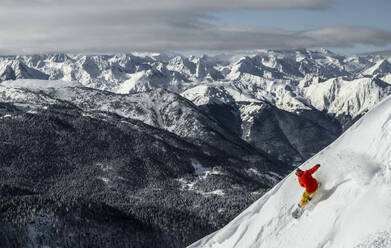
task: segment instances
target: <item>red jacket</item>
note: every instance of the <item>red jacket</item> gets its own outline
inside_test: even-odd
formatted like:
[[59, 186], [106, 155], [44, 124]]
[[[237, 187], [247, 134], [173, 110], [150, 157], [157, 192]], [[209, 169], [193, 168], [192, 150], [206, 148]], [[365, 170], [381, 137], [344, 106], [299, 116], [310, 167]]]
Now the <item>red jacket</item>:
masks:
[[299, 182], [300, 185], [305, 188], [308, 193], [312, 193], [316, 191], [318, 187], [318, 182], [312, 176], [312, 175], [319, 167], [319, 165], [315, 165], [315, 166], [308, 170], [304, 171], [298, 171], [297, 174]]

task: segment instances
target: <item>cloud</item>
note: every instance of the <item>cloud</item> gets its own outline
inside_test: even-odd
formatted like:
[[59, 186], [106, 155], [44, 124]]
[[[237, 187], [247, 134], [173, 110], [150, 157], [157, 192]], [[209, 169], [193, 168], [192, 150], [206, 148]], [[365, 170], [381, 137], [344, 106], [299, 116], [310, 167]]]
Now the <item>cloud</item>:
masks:
[[127, 0], [88, 0], [3, 0], [0, 6], [0, 54], [15, 54], [57, 52], [84, 52], [82, 53], [146, 51], [185, 50], [222, 50], [276, 48], [331, 47], [348, 47], [358, 44], [381, 46], [391, 43], [391, 33], [374, 28], [351, 26], [339, 26], [294, 32], [288, 30], [262, 29], [243, 27], [214, 26], [204, 21], [210, 17], [206, 14], [211, 11], [246, 9], [323, 9], [331, 5], [333, 1], [327, 0], [203, 0], [194, 1], [174, 0]]
[[334, 26], [336, 27], [322, 28], [324, 29], [311, 30], [300, 33], [300, 36], [307, 38], [312, 44], [311, 40], [312, 41], [323, 44], [322, 46], [348, 47], [355, 43], [360, 44], [370, 45], [377, 46], [384, 46], [391, 43], [391, 32], [381, 30], [373, 28], [366, 27], [348, 26]]
[[150, 0], [148, 1], [142, 0], [67, 0], [2, 0], [2, 6], [5, 8], [12, 8], [19, 7], [19, 9], [28, 9], [53, 8], [61, 9], [65, 11], [70, 9], [83, 11], [84, 10], [99, 9], [104, 11], [117, 8], [141, 11], [163, 11], [167, 10], [172, 11], [185, 11], [187, 10], [192, 12], [203, 11], [242, 9], [320, 9], [325, 8], [331, 4], [335, 0], [239, 0], [212, 0], [214, 1], [206, 0], [189, 1], [179, 0]]

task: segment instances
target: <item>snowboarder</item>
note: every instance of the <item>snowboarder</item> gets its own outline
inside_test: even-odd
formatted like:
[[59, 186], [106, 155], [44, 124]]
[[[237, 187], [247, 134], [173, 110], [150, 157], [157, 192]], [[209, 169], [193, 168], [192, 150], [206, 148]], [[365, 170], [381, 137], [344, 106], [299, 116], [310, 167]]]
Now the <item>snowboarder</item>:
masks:
[[298, 177], [299, 184], [306, 189], [303, 194], [299, 207], [303, 208], [311, 199], [312, 196], [317, 192], [319, 185], [318, 181], [314, 178], [313, 179], [312, 175], [320, 166], [320, 164], [316, 164], [315, 166], [308, 170], [304, 171], [298, 168], [296, 171], [296, 174]]

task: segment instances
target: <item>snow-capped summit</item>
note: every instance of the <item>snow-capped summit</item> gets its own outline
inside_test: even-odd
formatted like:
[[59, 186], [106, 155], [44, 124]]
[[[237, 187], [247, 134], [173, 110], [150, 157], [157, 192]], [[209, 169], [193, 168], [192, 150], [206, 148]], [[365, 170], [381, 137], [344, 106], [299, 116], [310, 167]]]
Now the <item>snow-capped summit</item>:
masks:
[[205, 84], [194, 87], [188, 90], [183, 92], [181, 95], [190, 100], [197, 105], [214, 104], [232, 103], [237, 102], [243, 101], [250, 102], [259, 102], [259, 100], [248, 95], [244, 94], [239, 90], [234, 88], [227, 85], [216, 83], [218, 84]]
[[382, 75], [388, 73], [390, 73], [391, 69], [391, 64], [387, 59], [383, 59], [379, 61], [374, 65], [363, 72], [364, 75]]
[[17, 60], [9, 60], [4, 63], [0, 63], [0, 80], [5, 80], [26, 79], [48, 79], [49, 77], [48, 75], [33, 68], [28, 67], [26, 64], [21, 61]]
[[324, 82], [313, 82], [309, 84], [309, 86], [304, 88], [303, 93], [304, 97], [310, 105], [321, 111], [325, 111], [341, 120], [347, 116], [354, 118], [364, 114], [383, 98], [391, 94], [391, 86], [381, 80], [374, 78], [365, 78], [367, 77], [351, 80], [347, 80], [342, 77], [330, 79]]
[[298, 220], [291, 217], [291, 213], [300, 200], [303, 189], [299, 186], [296, 175], [292, 173], [222, 229], [200, 240], [189, 247], [206, 248], [231, 248], [235, 247], [246, 248], [317, 247], [338, 248], [391, 247], [391, 138], [391, 97], [388, 97], [357, 122], [332, 144], [307, 161], [300, 168], [304, 170], [309, 168], [320, 162], [321, 166], [313, 176], [322, 183], [318, 193], [318, 199], [310, 203], [309, 207]]
[[196, 65], [187, 58], [181, 57], [182, 56], [177, 56], [175, 57], [169, 61], [167, 68], [172, 71], [182, 72], [188, 74], [195, 74], [196, 70]]

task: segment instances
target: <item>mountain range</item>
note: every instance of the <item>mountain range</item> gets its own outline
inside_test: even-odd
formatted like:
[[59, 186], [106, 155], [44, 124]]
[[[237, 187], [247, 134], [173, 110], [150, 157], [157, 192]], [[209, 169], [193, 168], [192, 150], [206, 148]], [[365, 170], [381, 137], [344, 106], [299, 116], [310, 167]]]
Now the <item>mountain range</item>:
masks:
[[[142, 93], [153, 89], [164, 89], [182, 96], [190, 101], [218, 122], [225, 130], [248, 143], [259, 152], [268, 154], [272, 160], [277, 161], [289, 166], [296, 166], [330, 143], [357, 119], [383, 98], [390, 94], [391, 72], [390, 59], [375, 55], [355, 56], [341, 56], [324, 49], [316, 51], [302, 50], [261, 50], [248, 55], [187, 56], [156, 54], [80, 55], [62, 54], [0, 57], [0, 80], [5, 81], [23, 79], [59, 80], [69, 82], [77, 82], [80, 86], [122, 94]], [[134, 111], [132, 116], [147, 123], [187, 137], [195, 134], [195, 129], [186, 134], [177, 127], [170, 127], [156, 119], [160, 114], [153, 111], [144, 117]], [[298, 130], [299, 126], [301, 131], [306, 130], [305, 139]], [[181, 122], [183, 126], [188, 117], [183, 117]], [[118, 99], [123, 104], [127, 104], [125, 100]], [[114, 108], [110, 103], [106, 108]], [[162, 106], [154, 106], [155, 110]]]

